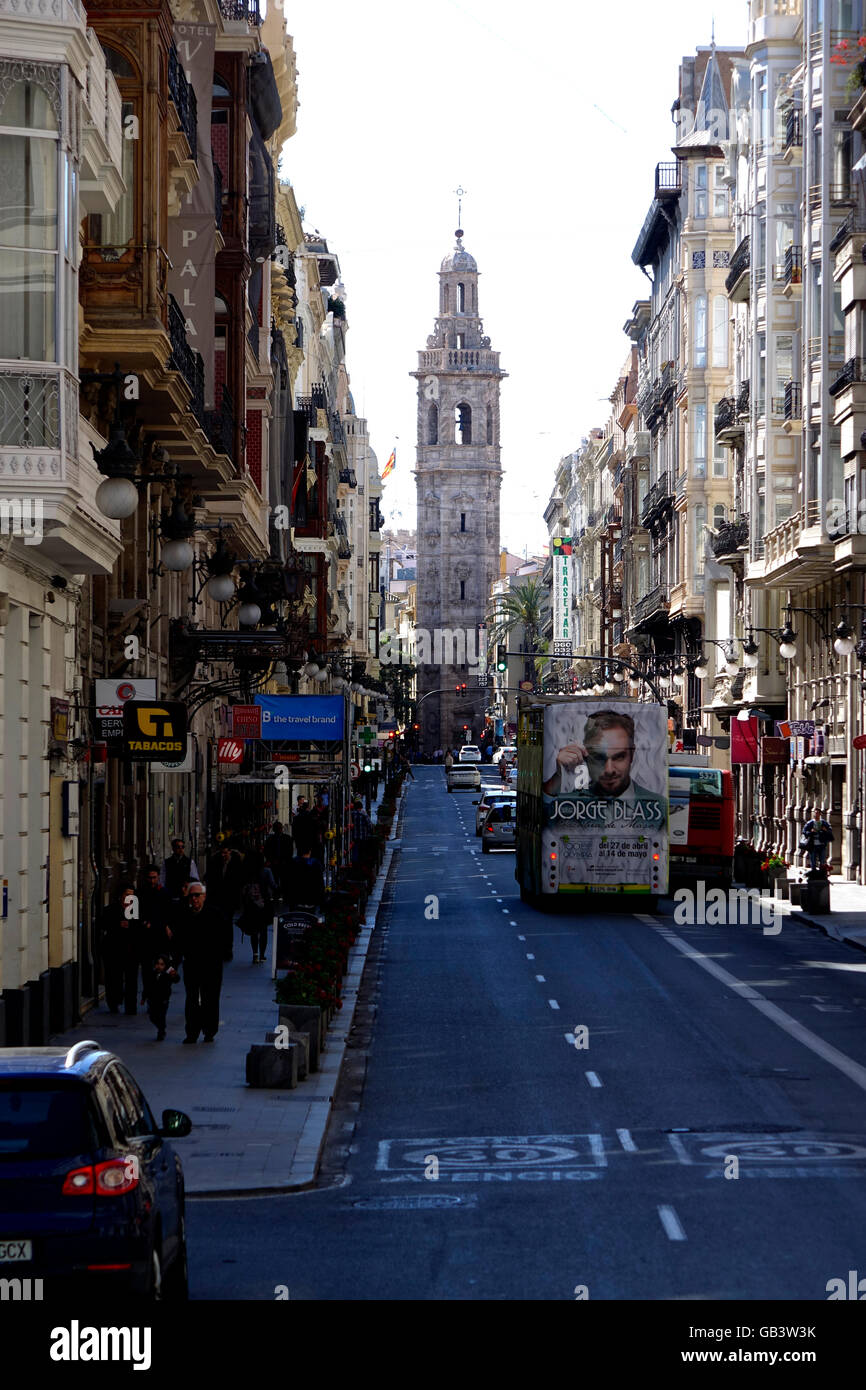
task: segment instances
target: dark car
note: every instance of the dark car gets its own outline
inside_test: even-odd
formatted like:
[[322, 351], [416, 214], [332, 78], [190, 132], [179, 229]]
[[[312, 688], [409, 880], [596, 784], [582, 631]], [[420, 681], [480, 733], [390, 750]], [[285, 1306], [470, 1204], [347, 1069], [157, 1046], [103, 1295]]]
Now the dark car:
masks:
[[44, 1047], [0, 1049], [0, 1278], [43, 1279], [43, 1298], [98, 1284], [105, 1294], [129, 1293], [153, 1299], [187, 1297], [187, 1275], [183, 1174], [181, 1162], [167, 1139], [189, 1134], [192, 1122], [179, 1110], [164, 1110], [159, 1127], [137, 1083], [121, 1060], [92, 1041], [82, 1041], [70, 1048]]

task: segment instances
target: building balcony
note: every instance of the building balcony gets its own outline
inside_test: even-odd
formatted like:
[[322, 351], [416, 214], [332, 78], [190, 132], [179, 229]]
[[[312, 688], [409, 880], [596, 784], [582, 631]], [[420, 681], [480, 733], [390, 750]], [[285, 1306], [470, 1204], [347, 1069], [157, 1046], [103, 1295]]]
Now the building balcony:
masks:
[[749, 544], [749, 519], [746, 516], [722, 523], [710, 539], [711, 548], [718, 563], [742, 564]]
[[641, 510], [641, 521], [645, 526], [659, 517], [666, 508], [673, 507], [674, 497], [668, 476], [665, 472], [649, 490], [644, 500]]
[[109, 214], [113, 212], [124, 190], [122, 171], [123, 150], [122, 99], [114, 77], [107, 69], [104, 52], [94, 31], [88, 28], [86, 35], [89, 53], [84, 82], [84, 99], [81, 116], [81, 144], [79, 189], [82, 214]]
[[224, 20], [230, 23], [242, 23], [252, 27], [259, 27], [261, 23], [261, 15], [258, 0], [218, 0], [219, 10]]
[[745, 431], [745, 423], [739, 416], [736, 400], [732, 397], [724, 397], [718, 403], [715, 418], [715, 437], [719, 442], [729, 446], [735, 447], [743, 443]]
[[840, 428], [840, 446], [843, 457], [849, 457], [862, 448], [861, 436], [866, 426], [866, 362], [860, 357], [850, 359], [830, 387], [828, 392], [834, 399], [833, 423]]
[[823, 528], [820, 501], [812, 500], [800, 510], [778, 525], [764, 537], [762, 562], [759, 576], [750, 565], [749, 579], [759, 579], [768, 587], [801, 590], [821, 582], [833, 572], [834, 547]]
[[782, 157], [788, 164], [799, 165], [802, 161], [802, 147], [803, 143], [802, 122], [802, 110], [797, 107], [792, 107], [787, 114], [785, 135], [782, 152]]
[[104, 518], [95, 505], [95, 494], [101, 480], [89, 443], [101, 449], [107, 442], [80, 419], [78, 381], [60, 366], [38, 366], [0, 363], [0, 488], [3, 504], [3, 534], [19, 535], [24, 545], [39, 545], [39, 555], [78, 574], [109, 574], [122, 549], [119, 525]]
[[837, 397], [848, 387], [863, 380], [863, 360], [859, 357], [852, 357], [847, 361], [839, 374], [830, 385], [828, 390], [831, 397]]
[[444, 371], [497, 373], [504, 376], [499, 365], [499, 352], [480, 348], [451, 349], [442, 347], [419, 352], [419, 370], [437, 370]]
[[663, 615], [666, 619], [670, 604], [668, 592], [666, 585], [656, 585], [650, 592], [637, 601], [632, 610], [632, 628], [655, 617]]
[[787, 298], [798, 297], [802, 295], [802, 245], [789, 245], [785, 251], [782, 280], [785, 294]]
[[735, 250], [731, 258], [730, 267], [725, 283], [728, 296], [732, 302], [741, 302], [747, 300], [750, 294], [749, 278], [750, 266], [750, 236], [746, 235], [741, 241]]
[[660, 201], [678, 198], [682, 191], [682, 166], [680, 161], [658, 163], [655, 172], [655, 198]]
[[193, 161], [197, 161], [197, 101], [194, 90], [187, 78], [178, 56], [176, 45], [173, 42], [169, 50], [167, 74], [169, 99], [173, 103], [179, 128], [185, 137], [190, 157]]

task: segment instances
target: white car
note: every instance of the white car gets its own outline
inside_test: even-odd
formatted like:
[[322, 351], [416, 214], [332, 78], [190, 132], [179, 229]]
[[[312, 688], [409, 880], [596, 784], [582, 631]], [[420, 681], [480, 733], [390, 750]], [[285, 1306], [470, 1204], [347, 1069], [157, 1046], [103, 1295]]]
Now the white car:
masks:
[[503, 758], [508, 763], [515, 761], [517, 757], [517, 748], [513, 745], [506, 745], [495, 750], [492, 757], [492, 764], [498, 764]]
[[506, 803], [516, 803], [516, 793], [510, 789], [487, 787], [479, 801], [475, 803], [477, 807], [476, 814], [476, 837], [480, 837], [483, 825], [489, 811], [494, 805]]
[[476, 745], [466, 744], [461, 747], [459, 751], [459, 761], [462, 763], [480, 763], [482, 759], [481, 751]]

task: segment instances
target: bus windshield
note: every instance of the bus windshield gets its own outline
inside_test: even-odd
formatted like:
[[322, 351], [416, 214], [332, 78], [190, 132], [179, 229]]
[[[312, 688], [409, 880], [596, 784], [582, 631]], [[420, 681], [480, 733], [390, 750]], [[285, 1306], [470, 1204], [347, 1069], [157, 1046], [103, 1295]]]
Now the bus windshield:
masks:
[[675, 767], [670, 770], [671, 794], [722, 799], [723, 793], [721, 770], [708, 768]]

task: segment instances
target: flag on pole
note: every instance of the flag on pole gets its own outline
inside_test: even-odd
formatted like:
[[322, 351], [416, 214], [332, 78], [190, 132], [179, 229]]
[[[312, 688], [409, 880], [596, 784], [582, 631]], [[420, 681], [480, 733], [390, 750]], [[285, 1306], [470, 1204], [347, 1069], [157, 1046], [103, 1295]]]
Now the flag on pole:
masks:
[[382, 482], [386, 481], [387, 479], [394, 470], [396, 462], [396, 446], [392, 451], [390, 456], [382, 472], [381, 477]]

